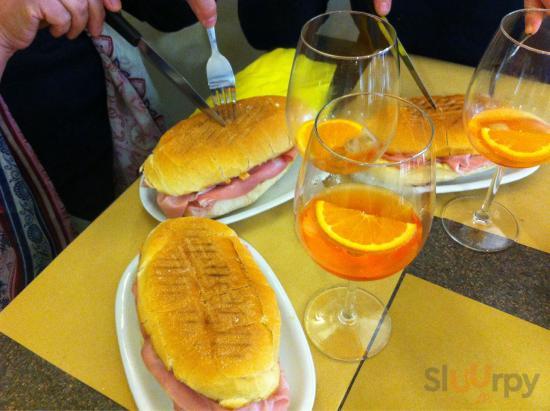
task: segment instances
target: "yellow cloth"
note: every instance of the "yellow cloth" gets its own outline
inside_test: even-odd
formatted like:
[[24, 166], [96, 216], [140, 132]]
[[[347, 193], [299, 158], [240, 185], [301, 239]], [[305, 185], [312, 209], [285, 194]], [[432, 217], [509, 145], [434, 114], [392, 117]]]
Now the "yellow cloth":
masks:
[[[295, 53], [295, 49], [277, 49], [260, 57], [236, 75], [236, 81], [239, 99], [262, 95], [277, 95], [286, 96], [288, 88]], [[301, 95], [297, 96], [305, 106], [319, 109], [326, 101], [326, 95], [336, 68], [334, 64], [312, 60], [302, 54], [297, 57], [296, 65], [300, 68], [297, 76], [302, 90]]]
[[291, 71], [295, 52], [295, 49], [276, 49], [263, 55], [246, 67], [236, 75], [237, 95], [238, 99], [243, 99], [255, 96], [264, 95], [273, 95], [286, 96]]

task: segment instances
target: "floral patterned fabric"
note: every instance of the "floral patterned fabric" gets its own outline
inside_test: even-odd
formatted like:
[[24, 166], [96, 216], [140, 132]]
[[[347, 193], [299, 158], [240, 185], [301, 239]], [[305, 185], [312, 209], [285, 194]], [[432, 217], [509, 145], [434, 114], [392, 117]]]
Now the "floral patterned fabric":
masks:
[[106, 77], [106, 81], [109, 118], [113, 137], [114, 153], [114, 168], [118, 192], [122, 191], [137, 178], [140, 167], [147, 155], [151, 152], [162, 133], [163, 125], [163, 118], [153, 109], [158, 103], [158, 97], [138, 51], [127, 43], [118, 33], [106, 25], [103, 34], [93, 40], [102, 60]]
[[[69, 243], [74, 237], [66, 211], [49, 178], [9, 112], [0, 95], [0, 311], [52, 261]], [[92, 40], [100, 55], [105, 72], [108, 110], [113, 139], [116, 188], [119, 193], [137, 178], [140, 166], [162, 133], [162, 117], [154, 109], [158, 99], [138, 51], [124, 40], [112, 29], [106, 25], [102, 35]]]

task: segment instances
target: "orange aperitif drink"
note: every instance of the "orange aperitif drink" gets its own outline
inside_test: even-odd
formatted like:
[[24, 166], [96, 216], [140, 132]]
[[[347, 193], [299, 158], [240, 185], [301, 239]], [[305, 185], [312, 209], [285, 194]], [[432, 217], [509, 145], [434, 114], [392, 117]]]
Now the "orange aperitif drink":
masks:
[[[363, 288], [357, 286], [357, 281], [376, 280], [398, 273], [418, 255], [429, 232], [433, 214], [435, 195], [433, 150], [431, 145], [433, 138], [433, 126], [427, 114], [412, 103], [396, 96], [376, 93], [357, 93], [340, 97], [330, 102], [318, 113], [312, 133], [305, 125], [301, 136], [305, 150], [295, 193], [294, 204], [296, 228], [301, 244], [318, 266], [332, 274], [347, 280], [345, 284], [322, 289], [308, 302], [304, 314], [305, 331], [314, 345], [331, 358], [346, 361], [354, 361], [375, 355], [387, 344], [391, 331], [391, 321], [384, 302]], [[378, 161], [391, 142], [409, 142], [411, 137], [422, 143], [419, 149], [404, 155], [400, 162]], [[406, 113], [411, 124], [410, 132], [400, 132], [397, 126], [401, 113]]]
[[497, 108], [483, 111], [472, 117], [468, 124], [468, 130], [472, 144], [480, 153], [498, 165], [515, 168], [526, 168], [541, 164], [550, 160], [550, 124], [539, 118], [527, 112], [511, 108]]
[[423, 236], [421, 220], [410, 204], [390, 190], [372, 186], [350, 183], [330, 188], [312, 197], [301, 210], [297, 218], [299, 234], [306, 249], [313, 259], [322, 267], [334, 275], [351, 280], [372, 280], [382, 278], [398, 272], [413, 260], [421, 249]]

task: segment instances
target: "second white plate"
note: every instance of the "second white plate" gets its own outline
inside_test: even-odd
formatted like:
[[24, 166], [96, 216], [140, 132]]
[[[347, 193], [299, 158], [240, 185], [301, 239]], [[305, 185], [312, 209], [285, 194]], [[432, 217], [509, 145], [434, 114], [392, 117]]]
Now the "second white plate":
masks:
[[[489, 187], [493, 173], [495, 172], [495, 167], [471, 176], [459, 177], [453, 180], [447, 182], [441, 183], [436, 186], [436, 193], [446, 193], [466, 191], [485, 188]], [[507, 184], [516, 181], [520, 180], [534, 173], [540, 166], [522, 169], [505, 169], [505, 174], [502, 179], [501, 185]]]

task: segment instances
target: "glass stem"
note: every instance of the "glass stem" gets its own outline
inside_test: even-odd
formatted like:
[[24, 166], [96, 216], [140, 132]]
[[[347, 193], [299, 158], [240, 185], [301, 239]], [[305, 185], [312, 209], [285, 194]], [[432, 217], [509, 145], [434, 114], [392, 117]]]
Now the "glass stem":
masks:
[[500, 184], [503, 174], [503, 169], [501, 166], [497, 166], [495, 173], [493, 175], [492, 179], [481, 208], [474, 212], [473, 219], [473, 223], [481, 225], [488, 226], [491, 224], [490, 215], [490, 208], [496, 194], [499, 188]]
[[340, 313], [340, 321], [345, 324], [350, 325], [355, 323], [357, 315], [355, 306], [356, 304], [356, 293], [357, 287], [356, 283], [352, 281], [348, 281], [344, 305]]

